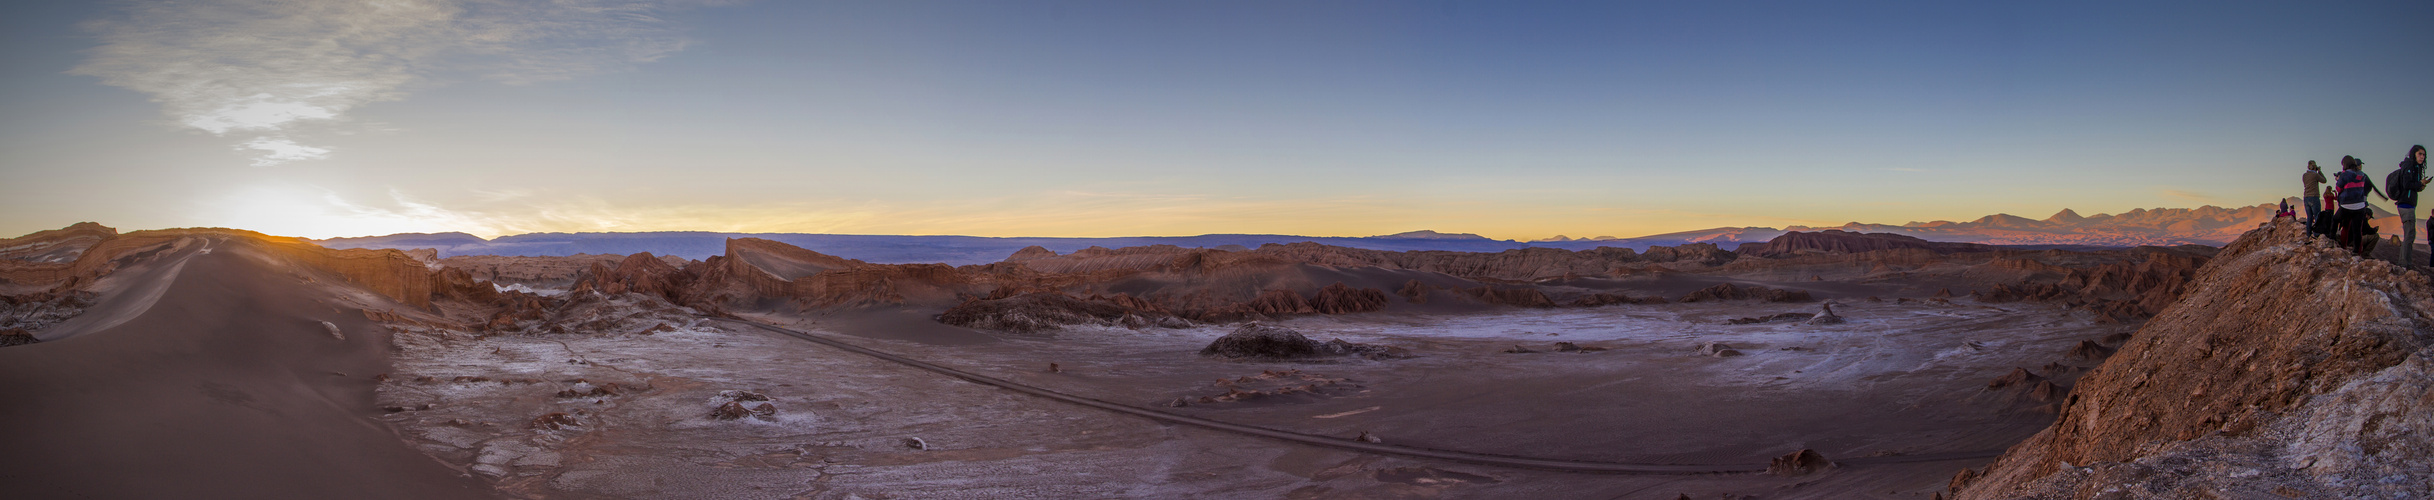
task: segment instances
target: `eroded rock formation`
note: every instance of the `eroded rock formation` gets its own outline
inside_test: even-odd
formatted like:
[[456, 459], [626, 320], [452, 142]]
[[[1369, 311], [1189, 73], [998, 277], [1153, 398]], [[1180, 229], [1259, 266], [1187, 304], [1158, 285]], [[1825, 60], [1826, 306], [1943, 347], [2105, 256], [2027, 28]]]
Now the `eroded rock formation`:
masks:
[[1156, 325], [1169, 327], [1187, 325], [1149, 304], [1129, 296], [1076, 298], [1059, 292], [1035, 292], [1007, 298], [968, 301], [949, 309], [937, 318], [942, 323], [971, 328], [1026, 333], [1057, 329], [1071, 325], [1093, 325], [1139, 327]]
[[1296, 359], [1335, 356], [1360, 356], [1375, 359], [1390, 357], [1393, 350], [1382, 346], [1352, 343], [1337, 339], [1322, 343], [1312, 340], [1295, 330], [1253, 322], [1241, 325], [1232, 332], [1214, 341], [1202, 350], [1200, 354], [1238, 359]]
[[1833, 467], [1834, 463], [1819, 453], [1811, 449], [1803, 449], [1771, 460], [1768, 469], [1769, 474], [1781, 476], [1800, 476], [1822, 471]]
[[1882, 233], [1860, 233], [1829, 229], [1815, 232], [1788, 232], [1768, 242], [1743, 244], [1733, 252], [1746, 256], [1771, 257], [1815, 253], [1844, 254], [1899, 249], [1918, 249], [1943, 254], [1962, 252], [1989, 252], [2001, 249], [1990, 245], [1970, 243], [1951, 243], [1933, 242], [1906, 235]]
[[2434, 443], [2420, 431], [2434, 425], [2434, 400], [2424, 397], [2433, 376], [2434, 289], [2425, 277], [2384, 262], [2360, 259], [2302, 232], [2296, 224], [2279, 220], [2232, 243], [2199, 272], [2180, 300], [2164, 309], [2065, 396], [2057, 423], [2015, 447], [1984, 470], [1966, 472], [1954, 480], [1958, 498], [2084, 497], [2090, 492], [2113, 491], [2140, 498], [2223, 496], [2226, 492], [2271, 493], [2298, 498], [2422, 497], [2434, 494], [2434, 478], [2423, 465], [2434, 459]]
[[1711, 287], [1692, 292], [1677, 301], [1684, 302], [1746, 300], [1757, 300], [1769, 302], [1807, 302], [1815, 300], [1809, 292], [1797, 290], [1785, 290], [1755, 285], [1738, 285], [1731, 283], [1721, 283]]

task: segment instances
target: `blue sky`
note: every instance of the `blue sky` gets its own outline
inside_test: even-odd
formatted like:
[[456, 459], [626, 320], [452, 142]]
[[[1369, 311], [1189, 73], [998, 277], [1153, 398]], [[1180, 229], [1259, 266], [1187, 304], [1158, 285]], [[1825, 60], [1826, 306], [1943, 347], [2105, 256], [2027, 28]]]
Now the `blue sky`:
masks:
[[2378, 175], [2434, 131], [2434, 4], [1791, 2], [810, 2], [414, 0], [377, 10], [358, 2], [205, 1], [15, 4], [0, 9], [0, 233], [18, 234], [90, 219], [125, 229], [210, 225], [316, 237], [455, 230], [491, 235], [536, 231], [667, 230], [1070, 236], [1266, 233], [1355, 236], [1428, 229], [1510, 238], [1632, 236], [1711, 227], [1967, 219], [1998, 212], [2040, 218], [2066, 207], [2093, 214], [2137, 208], [2252, 205], [2293, 193], [2300, 165], [2359, 154]]

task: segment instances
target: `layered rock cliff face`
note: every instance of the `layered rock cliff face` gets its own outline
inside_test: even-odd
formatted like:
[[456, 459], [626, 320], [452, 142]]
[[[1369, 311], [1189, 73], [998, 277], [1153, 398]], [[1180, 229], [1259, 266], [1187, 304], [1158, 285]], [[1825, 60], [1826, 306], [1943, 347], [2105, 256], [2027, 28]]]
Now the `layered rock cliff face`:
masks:
[[21, 263], [44, 264], [68, 263], [75, 260], [94, 245], [118, 235], [116, 229], [89, 222], [81, 222], [62, 229], [41, 231], [16, 238], [0, 239], [0, 261], [16, 261]]
[[[596, 263], [613, 264], [624, 259], [623, 255], [605, 255], [579, 254], [570, 256], [512, 256], [466, 255], [448, 257], [438, 260], [443, 267], [466, 270], [473, 278], [503, 285], [520, 284], [538, 288], [564, 288], [570, 286], [573, 279]], [[682, 260], [678, 260], [674, 265], [681, 265]]]
[[2044, 301], [2061, 303], [2090, 312], [2105, 320], [2126, 321], [2154, 316], [2181, 297], [2189, 287], [2199, 268], [2211, 258], [2196, 251], [2177, 248], [2143, 247], [2118, 252], [2127, 256], [2128, 260], [2108, 262], [2087, 262], [2073, 267], [2047, 264], [2046, 260], [2063, 260], [2070, 257], [2069, 252], [2049, 251], [2037, 253], [2045, 260], [2012, 257], [1999, 258], [1989, 263], [1990, 267], [2014, 271], [2024, 276], [2014, 283], [1997, 283], [1977, 294], [1976, 299], [1982, 302]]
[[2381, 261], [2359, 259], [2301, 231], [2296, 224], [2278, 222], [2240, 237], [2194, 276], [2183, 294], [2070, 391], [2055, 425], [2013, 448], [1983, 471], [1966, 471], [1953, 481], [1958, 498], [2253, 498], [2418, 498], [2434, 496], [2434, 402], [2434, 288], [2425, 276]]
[[[840, 258], [771, 241], [742, 238], [729, 240], [727, 254], [679, 268], [641, 254], [615, 264], [595, 261], [576, 281], [575, 289], [615, 294], [638, 292], [707, 311], [903, 307], [953, 311], [956, 324], [1035, 330], [1055, 321], [1138, 323], [1120, 318], [1179, 318], [1200, 322], [1226, 322], [1305, 314], [1339, 314], [1381, 311], [1400, 304], [1472, 303], [1529, 307], [1595, 306], [1666, 302], [1663, 297], [1564, 286], [1573, 279], [1676, 275], [1751, 277], [1782, 282], [1822, 280], [1825, 272], [1844, 282], [1929, 279], [1983, 284], [1980, 301], [2048, 301], [2088, 309], [2105, 319], [2134, 320], [2153, 313], [2180, 294], [2179, 283], [2207, 258], [2202, 252], [2168, 249], [2092, 252], [1982, 250], [1980, 246], [1938, 244], [1837, 232], [1786, 235], [1774, 248], [1793, 249], [1776, 257], [1734, 254], [1705, 244], [1653, 248], [1646, 252], [1609, 248], [1578, 252], [1542, 248], [1490, 253], [1376, 251], [1301, 243], [1232, 251], [1159, 245], [1113, 249], [1091, 248], [1067, 254], [1027, 248], [999, 263], [957, 267], [931, 264], [881, 265]], [[1810, 291], [1725, 283], [1682, 300], [1814, 300]]]

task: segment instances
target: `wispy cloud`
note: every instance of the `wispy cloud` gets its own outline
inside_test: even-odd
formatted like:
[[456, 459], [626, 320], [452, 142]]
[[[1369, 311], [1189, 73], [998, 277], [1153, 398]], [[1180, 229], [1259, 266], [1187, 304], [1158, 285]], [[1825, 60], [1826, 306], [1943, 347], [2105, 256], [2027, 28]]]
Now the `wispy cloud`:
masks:
[[417, 86], [460, 73], [517, 85], [623, 69], [682, 50], [688, 41], [661, 14], [670, 10], [725, 2], [710, 0], [168, 0], [130, 3], [113, 16], [87, 24], [103, 43], [70, 73], [98, 77], [103, 83], [149, 94], [178, 125], [237, 140], [233, 148], [249, 153], [258, 167], [328, 157], [332, 150], [297, 142], [311, 127], [343, 121], [347, 112], [370, 103], [403, 99]]

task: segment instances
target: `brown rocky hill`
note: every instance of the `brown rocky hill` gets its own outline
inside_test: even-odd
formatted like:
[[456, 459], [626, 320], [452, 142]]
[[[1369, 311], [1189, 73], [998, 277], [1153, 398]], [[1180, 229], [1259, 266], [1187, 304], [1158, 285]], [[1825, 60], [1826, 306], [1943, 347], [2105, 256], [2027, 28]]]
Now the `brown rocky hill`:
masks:
[[406, 253], [397, 250], [327, 249], [301, 238], [271, 236], [249, 231], [217, 228], [194, 228], [140, 231], [118, 234], [102, 226], [85, 223], [57, 232], [48, 231], [10, 241], [32, 240], [45, 234], [71, 241], [101, 234], [109, 234], [78, 251], [74, 260], [59, 262], [0, 261], [0, 286], [16, 289], [30, 289], [63, 292], [85, 288], [123, 266], [171, 250], [210, 244], [209, 238], [243, 238], [257, 242], [279, 257], [322, 271], [402, 303], [427, 308], [440, 282], [440, 275]]
[[1742, 244], [1734, 252], [1739, 254], [1767, 257], [1793, 255], [1804, 253], [1853, 253], [1897, 249], [1922, 249], [1941, 254], [1997, 251], [1998, 247], [1980, 244], [1932, 242], [1907, 235], [1875, 233], [1860, 233], [1829, 229], [1815, 232], [1790, 232], [1767, 242]]
[[62, 229], [41, 231], [16, 238], [0, 239], [0, 261], [17, 261], [31, 263], [61, 263], [74, 261], [87, 249], [100, 242], [119, 235], [115, 229], [91, 222], [80, 222]]
[[575, 277], [595, 263], [614, 263], [624, 259], [623, 255], [578, 254], [570, 256], [517, 256], [461, 255], [437, 260], [442, 266], [464, 270], [477, 279], [502, 284], [521, 284], [536, 287], [559, 288], [570, 286]]
[[1151, 324], [1167, 318], [1221, 322], [1300, 314], [1334, 314], [1491, 305], [1534, 307], [1581, 306], [1658, 302], [1693, 291], [1724, 286], [1760, 286], [1771, 293], [1730, 298], [1860, 298], [1849, 288], [1802, 288], [1829, 279], [1898, 295], [1906, 288], [1919, 297], [1957, 287], [1985, 302], [2043, 301], [2086, 310], [2102, 319], [2128, 321], [2146, 317], [2178, 297], [2179, 287], [2205, 260], [2210, 250], [2155, 248], [2094, 252], [2004, 250], [1978, 245], [1932, 243], [1899, 237], [1830, 232], [1785, 234], [1774, 247], [1797, 251], [1745, 256], [1702, 243], [1642, 251], [1614, 248], [1577, 251], [1537, 248], [1490, 253], [1370, 250], [1302, 243], [1227, 251], [1158, 245], [1112, 249], [1092, 248], [1064, 255], [1036, 248], [1020, 250], [1000, 263], [967, 266], [874, 264], [831, 256], [766, 240], [731, 239], [728, 253], [679, 268], [648, 258], [596, 263], [575, 282], [577, 291], [639, 292], [707, 311], [903, 308], [945, 312], [943, 320], [965, 326], [1016, 325], [1019, 330], [1049, 329], [1056, 322]]
[[[1711, 245], [1575, 251], [1535, 248], [1488, 253], [1370, 250], [1302, 243], [1233, 250], [1153, 246], [1078, 251], [1070, 254], [1028, 248], [999, 263], [955, 267], [937, 264], [870, 264], [767, 240], [731, 238], [723, 255], [696, 262], [650, 255], [447, 259], [436, 270], [404, 252], [392, 250], [329, 250], [304, 240], [222, 229], [185, 229], [114, 234], [88, 246], [74, 262], [0, 261], [0, 293], [45, 303], [64, 300], [127, 260], [213, 234], [263, 241], [282, 255], [393, 299], [410, 309], [377, 312], [385, 317], [484, 324], [491, 330], [564, 329], [556, 318], [588, 318], [607, 313], [602, 301], [634, 296], [701, 313], [867, 309], [908, 310], [972, 326], [1021, 325], [1020, 329], [1050, 328], [1063, 321], [1135, 325], [1252, 320], [1288, 315], [1471, 310], [1487, 306], [1582, 307], [1665, 302], [1681, 297], [1787, 300], [1966, 296], [1982, 302], [2037, 301], [2085, 310], [2103, 320], [2135, 321], [2173, 301], [2210, 248], [2147, 248], [2098, 252], [1997, 250], [1837, 232], [1787, 234], [1768, 248], [1798, 248], [1789, 253], [1734, 254]], [[572, 294], [548, 297], [497, 288], [496, 282], [566, 286]], [[1763, 294], [1693, 293], [1723, 287], [1769, 291]]]
[[[1762, 227], [1720, 228], [1639, 237], [1632, 240], [1724, 243], [1765, 241], [1787, 233], [1832, 230], [1860, 233], [1901, 235], [1939, 242], [1964, 242], [1997, 245], [2035, 245], [2125, 247], [2139, 246], [2222, 245], [2237, 238], [2242, 233], [2272, 218], [2276, 204], [2269, 203], [2252, 206], [2136, 209], [2121, 213], [2084, 216], [2068, 208], [2042, 220], [1998, 213], [1966, 221], [1934, 221], [1891, 224], [1854, 222], [1830, 227], [1791, 226], [1779, 229]], [[2391, 213], [2378, 207], [2376, 225], [2388, 233], [2398, 228]]]
[[2303, 233], [2295, 223], [2279, 222], [2243, 235], [2198, 272], [2183, 294], [2073, 388], [2053, 426], [2016, 446], [1982, 471], [1966, 471], [1953, 481], [1958, 498], [2426, 498], [2434, 495], [2434, 442], [2424, 432], [2434, 428], [2434, 358], [2434, 290], [2426, 276], [2381, 261], [2357, 258]]

